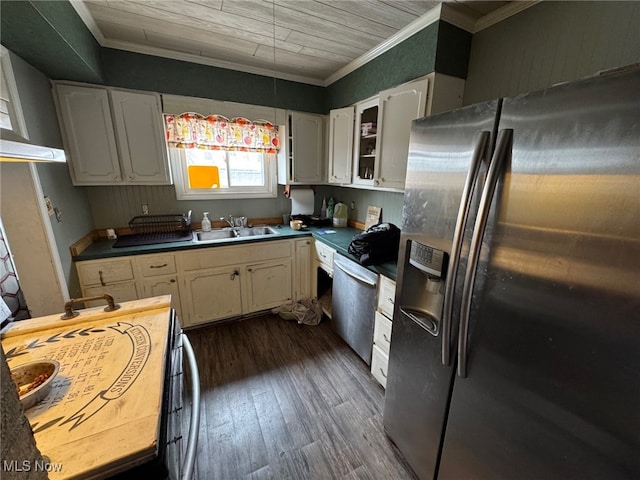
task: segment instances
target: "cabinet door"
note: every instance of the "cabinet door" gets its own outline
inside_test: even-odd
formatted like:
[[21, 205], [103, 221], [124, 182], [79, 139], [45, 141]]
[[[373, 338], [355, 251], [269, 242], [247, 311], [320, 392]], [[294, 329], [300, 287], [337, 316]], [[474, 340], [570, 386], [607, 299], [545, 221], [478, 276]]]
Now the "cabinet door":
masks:
[[223, 268], [208, 269], [185, 274], [183, 288], [180, 289], [182, 307], [182, 311], [185, 316], [184, 325], [193, 325], [219, 319], [236, 316], [242, 314], [242, 303], [240, 271], [240, 267], [225, 267]]
[[131, 184], [171, 184], [171, 179], [167, 154], [167, 149], [163, 131], [162, 118], [159, 95], [152, 93], [142, 93], [112, 90], [111, 96], [115, 129], [117, 137], [124, 182]]
[[374, 183], [378, 187], [396, 188], [404, 189], [410, 132], [412, 120], [419, 118], [425, 115], [428, 86], [428, 79], [425, 78], [399, 87], [381, 92], [380, 97], [380, 108], [378, 128], [379, 134]]
[[376, 159], [379, 155], [378, 141], [379, 123], [379, 101], [378, 96], [374, 98], [360, 102], [355, 107], [355, 121], [353, 151], [353, 170], [352, 183], [358, 185], [374, 186], [375, 169], [377, 165]]
[[[83, 287], [82, 290], [83, 296], [87, 297], [100, 296], [106, 294], [111, 295], [116, 303], [135, 300], [139, 299], [138, 291], [135, 282], [124, 282], [122, 283], [118, 283], [88, 287]], [[96, 301], [84, 302], [86, 308], [107, 305], [106, 301], [101, 299]]]
[[354, 124], [354, 107], [347, 107], [339, 109], [331, 110], [329, 120], [329, 145], [328, 160], [329, 164], [328, 177], [329, 183], [347, 184], [351, 182], [351, 176], [353, 152]]
[[171, 295], [171, 304], [178, 314], [178, 317], [181, 319], [180, 297], [178, 283], [176, 275], [161, 275], [153, 277], [147, 278], [142, 281], [142, 290], [144, 298], [166, 295]]
[[323, 181], [323, 172], [324, 168], [323, 157], [323, 126], [324, 120], [324, 116], [297, 112], [291, 112], [291, 129], [292, 141], [291, 153], [292, 171], [291, 183], [318, 183]]
[[295, 240], [295, 276], [293, 284], [294, 284], [294, 299], [297, 301], [303, 299], [309, 299], [311, 296], [311, 267], [312, 247], [310, 239]]
[[90, 185], [111, 184], [122, 180], [118, 157], [118, 153], [107, 89], [65, 85], [56, 85], [59, 111], [66, 140], [66, 144], [70, 154], [68, 163], [73, 185]]
[[275, 307], [291, 301], [292, 299], [292, 264], [290, 259], [282, 260], [267, 262], [256, 264], [246, 266], [244, 275], [246, 299], [245, 313], [253, 312], [267, 309]]

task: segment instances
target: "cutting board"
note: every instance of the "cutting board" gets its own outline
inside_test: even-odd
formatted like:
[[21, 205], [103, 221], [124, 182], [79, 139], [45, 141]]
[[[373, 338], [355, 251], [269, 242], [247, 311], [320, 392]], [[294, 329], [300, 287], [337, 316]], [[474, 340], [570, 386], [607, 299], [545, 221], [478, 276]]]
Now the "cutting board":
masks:
[[368, 206], [367, 213], [365, 221], [365, 231], [372, 226], [379, 224], [381, 212], [381, 207], [372, 206]]
[[34, 432], [37, 445], [42, 454], [50, 458], [51, 469], [48, 473], [50, 479], [77, 478], [103, 478], [154, 458], [157, 454], [160, 416], [170, 323], [170, 295], [122, 303], [121, 309], [106, 313], [102, 307], [81, 310], [79, 317], [64, 321], [57, 315], [17, 322], [1, 333], [1, 339], [9, 367], [43, 358], [57, 359], [62, 367], [53, 382], [51, 391], [44, 400], [25, 412]]

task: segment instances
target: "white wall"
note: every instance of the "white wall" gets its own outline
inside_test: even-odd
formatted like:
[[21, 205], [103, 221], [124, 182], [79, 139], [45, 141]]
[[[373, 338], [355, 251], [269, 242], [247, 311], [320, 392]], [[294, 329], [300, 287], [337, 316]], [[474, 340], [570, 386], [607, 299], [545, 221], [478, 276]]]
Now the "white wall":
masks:
[[465, 88], [464, 104], [467, 105], [494, 98], [519, 94], [544, 88], [557, 83], [579, 79], [607, 69], [640, 62], [640, 2], [587, 2], [543, 1], [516, 15], [473, 35], [468, 75]]

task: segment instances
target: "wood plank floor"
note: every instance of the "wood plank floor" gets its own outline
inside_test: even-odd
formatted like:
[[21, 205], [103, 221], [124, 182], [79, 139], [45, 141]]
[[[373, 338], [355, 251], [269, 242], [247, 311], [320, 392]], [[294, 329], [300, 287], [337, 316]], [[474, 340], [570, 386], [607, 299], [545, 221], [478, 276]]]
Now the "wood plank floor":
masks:
[[385, 434], [382, 423], [384, 391], [373, 379], [366, 364], [337, 336], [325, 321], [317, 326], [299, 325], [271, 314], [237, 322], [210, 326], [187, 331], [197, 358], [201, 380], [202, 410], [195, 479], [202, 480], [265, 479], [363, 479], [399, 480], [415, 478]]

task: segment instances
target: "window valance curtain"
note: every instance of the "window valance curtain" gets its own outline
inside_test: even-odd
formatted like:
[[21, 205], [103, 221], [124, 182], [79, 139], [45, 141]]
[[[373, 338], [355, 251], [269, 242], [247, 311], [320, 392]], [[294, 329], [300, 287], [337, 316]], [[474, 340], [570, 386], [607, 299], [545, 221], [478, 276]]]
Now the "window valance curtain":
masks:
[[196, 113], [188, 112], [177, 115], [173, 114], [164, 114], [165, 130], [168, 146], [180, 148], [195, 148], [213, 150], [242, 151], [269, 153], [276, 153], [279, 148], [278, 127], [266, 121], [253, 121], [240, 117], [229, 119], [220, 115], [210, 115], [206, 116]]

